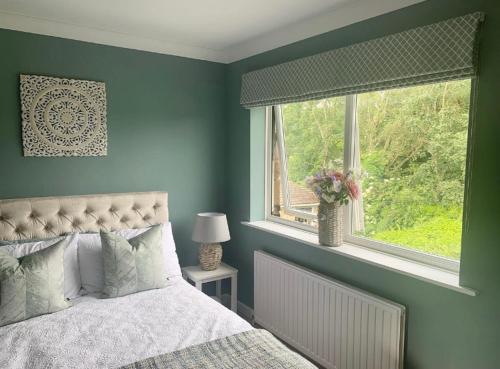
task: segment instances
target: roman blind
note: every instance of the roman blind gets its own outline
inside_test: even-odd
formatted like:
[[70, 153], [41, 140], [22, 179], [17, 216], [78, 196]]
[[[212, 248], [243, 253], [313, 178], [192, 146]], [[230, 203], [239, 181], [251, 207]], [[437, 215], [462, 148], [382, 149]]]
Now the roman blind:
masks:
[[246, 108], [295, 102], [386, 89], [471, 77], [477, 74], [478, 31], [485, 15], [477, 12], [380, 38], [337, 49], [247, 73], [242, 76], [241, 103]]

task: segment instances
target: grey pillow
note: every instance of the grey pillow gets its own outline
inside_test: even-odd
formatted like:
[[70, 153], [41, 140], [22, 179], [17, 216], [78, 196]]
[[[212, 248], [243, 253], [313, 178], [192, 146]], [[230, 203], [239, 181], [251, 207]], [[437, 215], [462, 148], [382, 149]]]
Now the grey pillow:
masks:
[[101, 238], [104, 272], [104, 286], [103, 293], [104, 297], [117, 297], [145, 290], [164, 287], [166, 285], [164, 265], [162, 254], [162, 225], [158, 225], [135, 237], [128, 240], [121, 236], [110, 232], [102, 231], [100, 234]]
[[49, 247], [17, 259], [6, 252], [0, 250], [0, 326], [17, 322], [40, 315], [55, 312], [71, 306], [64, 298], [64, 269], [63, 265], [64, 251], [69, 239], [66, 238]]

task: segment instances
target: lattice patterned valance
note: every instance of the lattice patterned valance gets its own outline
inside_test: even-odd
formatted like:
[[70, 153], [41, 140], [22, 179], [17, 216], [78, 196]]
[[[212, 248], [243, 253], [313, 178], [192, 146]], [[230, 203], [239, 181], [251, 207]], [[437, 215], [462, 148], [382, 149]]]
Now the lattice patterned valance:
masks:
[[475, 76], [477, 72], [477, 56], [478, 32], [480, 24], [484, 18], [483, 13], [474, 13], [384, 37], [288, 62], [248, 73], [242, 75], [241, 104], [246, 107], [264, 106], [359, 93], [363, 92], [407, 86]]

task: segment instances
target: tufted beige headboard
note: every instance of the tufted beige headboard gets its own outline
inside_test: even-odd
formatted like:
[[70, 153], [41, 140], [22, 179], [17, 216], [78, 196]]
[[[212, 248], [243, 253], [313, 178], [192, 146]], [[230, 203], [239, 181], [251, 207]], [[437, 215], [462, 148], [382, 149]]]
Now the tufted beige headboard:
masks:
[[127, 228], [141, 228], [168, 222], [168, 205], [166, 192], [144, 192], [140, 193], [125, 193], [92, 195], [14, 199], [0, 200], [0, 240], [37, 239], [47, 238], [77, 232], [97, 232], [101, 229], [110, 230], [115, 230]]

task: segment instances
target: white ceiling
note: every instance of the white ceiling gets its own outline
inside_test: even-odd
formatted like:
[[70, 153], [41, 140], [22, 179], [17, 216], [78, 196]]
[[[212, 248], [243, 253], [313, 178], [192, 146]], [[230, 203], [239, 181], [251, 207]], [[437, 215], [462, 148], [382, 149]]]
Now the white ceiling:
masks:
[[140, 0], [0, 0], [0, 27], [91, 42], [228, 63], [356, 22], [417, 3], [424, 0]]

